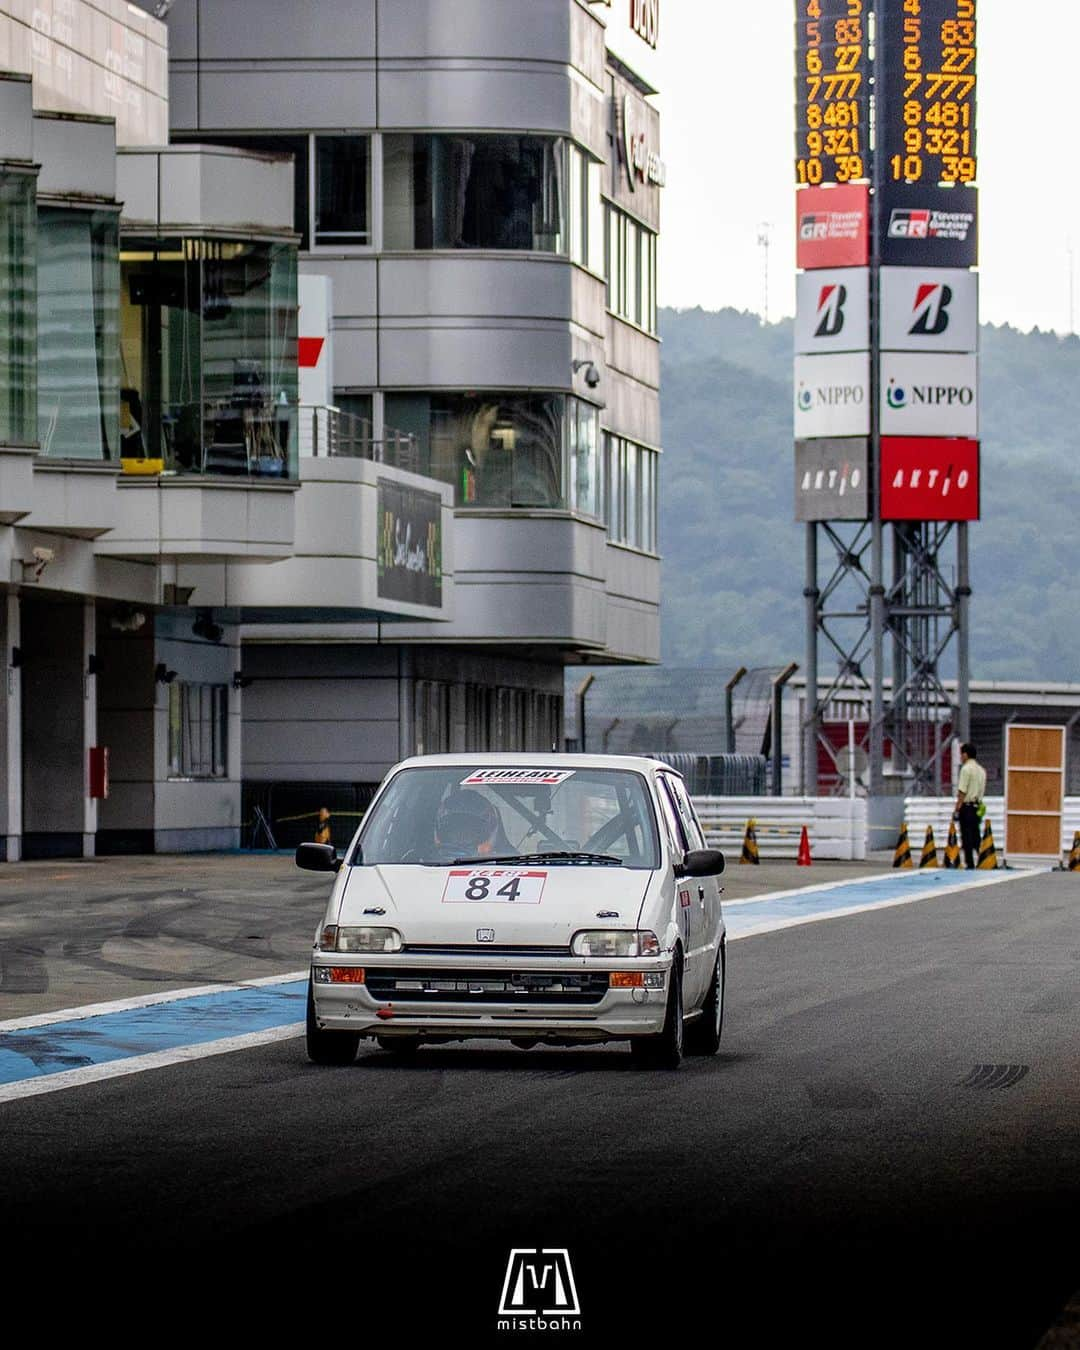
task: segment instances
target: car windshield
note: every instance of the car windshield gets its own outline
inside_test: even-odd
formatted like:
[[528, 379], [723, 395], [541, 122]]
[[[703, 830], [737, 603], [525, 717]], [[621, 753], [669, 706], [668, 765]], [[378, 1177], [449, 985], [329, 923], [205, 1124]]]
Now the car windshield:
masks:
[[361, 832], [360, 847], [363, 864], [402, 864], [445, 865], [459, 861], [509, 860], [542, 857], [545, 862], [590, 863], [652, 870], [658, 866], [657, 835], [651, 799], [643, 776], [633, 771], [582, 767], [543, 769], [463, 765], [407, 768], [396, 774], [371, 809]]

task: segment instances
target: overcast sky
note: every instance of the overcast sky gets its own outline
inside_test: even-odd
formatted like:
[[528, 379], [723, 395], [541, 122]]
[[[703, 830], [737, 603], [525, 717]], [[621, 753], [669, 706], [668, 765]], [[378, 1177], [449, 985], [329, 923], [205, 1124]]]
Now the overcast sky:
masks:
[[[660, 287], [662, 303], [674, 306], [732, 307], [762, 312], [764, 302], [763, 250], [757, 244], [760, 222], [771, 222], [769, 309], [772, 320], [794, 312], [794, 6], [791, 0], [663, 0], [661, 11], [661, 134], [668, 179], [663, 198]], [[1075, 0], [1043, 0], [1020, 7], [997, 0], [983, 0], [979, 8], [979, 144], [981, 310], [984, 321], [1075, 332], [1076, 320], [1070, 314], [1070, 250], [1076, 250], [1075, 312], [1080, 313], [1080, 157], [1075, 146], [1076, 98], [1080, 83], [1080, 7]]]

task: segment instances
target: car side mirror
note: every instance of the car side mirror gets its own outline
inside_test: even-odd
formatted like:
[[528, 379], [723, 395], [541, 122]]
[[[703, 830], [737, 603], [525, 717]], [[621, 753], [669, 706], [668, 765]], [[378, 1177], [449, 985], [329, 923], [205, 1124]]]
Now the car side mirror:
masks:
[[719, 875], [725, 868], [725, 857], [720, 849], [705, 848], [692, 850], [685, 854], [682, 864], [676, 868], [677, 876], [704, 877]]
[[320, 872], [337, 872], [341, 865], [341, 861], [332, 845], [309, 842], [305, 842], [297, 846], [295, 854], [295, 864], [302, 869]]

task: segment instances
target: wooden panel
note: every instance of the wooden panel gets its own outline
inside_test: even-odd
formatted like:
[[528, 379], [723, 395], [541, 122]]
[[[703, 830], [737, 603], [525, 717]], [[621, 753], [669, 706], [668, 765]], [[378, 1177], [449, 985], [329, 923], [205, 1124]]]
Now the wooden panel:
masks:
[[1012, 769], [1009, 774], [1008, 791], [1008, 808], [1010, 815], [1014, 812], [1052, 812], [1060, 815], [1062, 809], [1060, 773], [1054, 772], [1040, 772]]
[[1009, 813], [1006, 822], [1006, 854], [1024, 855], [1059, 856], [1061, 844], [1061, 822], [1059, 816], [1032, 816]]
[[1064, 749], [1064, 729], [1059, 727], [1014, 727], [1008, 727], [1008, 757], [1010, 767], [1032, 767], [1061, 768]]

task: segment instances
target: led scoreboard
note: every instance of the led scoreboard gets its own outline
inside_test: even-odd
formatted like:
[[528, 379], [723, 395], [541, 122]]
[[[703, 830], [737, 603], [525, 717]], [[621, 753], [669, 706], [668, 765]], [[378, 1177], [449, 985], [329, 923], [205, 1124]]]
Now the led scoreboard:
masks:
[[800, 184], [844, 183], [870, 177], [869, 118], [870, 76], [868, 29], [869, 5], [866, 0], [796, 0], [796, 136], [795, 159], [796, 182]]
[[932, 184], [969, 184], [976, 179], [976, 0], [892, 0], [884, 5], [878, 0], [878, 36], [882, 43], [879, 151], [883, 159], [880, 172], [884, 181]]

